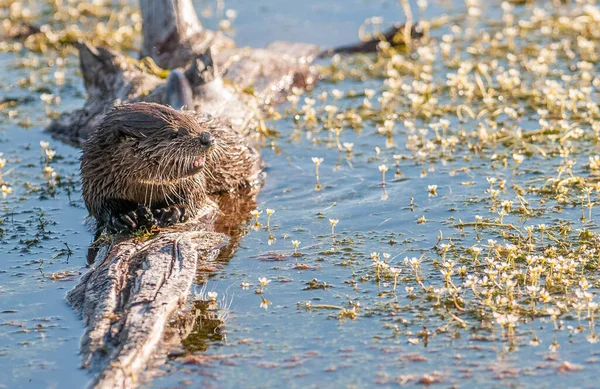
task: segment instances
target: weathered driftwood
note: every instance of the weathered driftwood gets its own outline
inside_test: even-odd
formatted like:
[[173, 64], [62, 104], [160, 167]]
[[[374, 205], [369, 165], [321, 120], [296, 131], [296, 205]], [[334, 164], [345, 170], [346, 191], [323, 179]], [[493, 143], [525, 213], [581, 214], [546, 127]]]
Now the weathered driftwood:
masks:
[[[127, 239], [105, 246], [103, 255], [99, 256], [95, 267], [83, 276], [78, 286], [67, 294], [67, 299], [77, 311], [81, 312], [87, 328], [81, 344], [83, 366], [98, 372], [92, 386], [102, 388], [114, 388], [133, 387], [150, 361], [164, 358], [166, 349], [163, 338], [166, 327], [175, 312], [184, 305], [195, 277], [198, 261], [212, 261], [227, 238], [225, 235], [213, 232], [211, 227], [215, 214], [215, 208], [207, 208], [204, 220], [199, 226], [184, 232], [162, 232], [149, 240], [139, 242], [134, 239]], [[200, 226], [203, 231], [193, 231]]]
[[[109, 48], [93, 47], [81, 41], [78, 45], [81, 67], [88, 98], [82, 109], [62, 114], [46, 128], [52, 135], [73, 144], [81, 144], [97, 126], [103, 115], [116, 104], [141, 101], [173, 104], [211, 115], [228, 122], [242, 135], [257, 127], [264, 106], [282, 100], [292, 87], [307, 88], [317, 79], [311, 63], [320, 52], [316, 46], [307, 44], [276, 42], [263, 49], [236, 48], [233, 41], [219, 33], [206, 30], [201, 27], [190, 0], [140, 0], [144, 24], [142, 56], [149, 56], [163, 68], [186, 67], [171, 72], [168, 80], [142, 70], [139, 63]], [[144, 371], [165, 355], [166, 346], [185, 337], [189, 328], [190, 316], [181, 321], [189, 323], [185, 327], [168, 330], [169, 322], [185, 305], [198, 266], [207, 268], [229, 236], [230, 242], [224, 249], [228, 256], [232, 254], [241, 235], [239, 225], [256, 205], [252, 193], [245, 195], [230, 195], [216, 199], [219, 206], [208, 207], [201, 221], [184, 225], [177, 230], [161, 231], [149, 240], [139, 241], [132, 237], [102, 243], [95, 263], [76, 288], [68, 294], [68, 301], [82, 314], [87, 328], [80, 345], [84, 364], [95, 375], [91, 386], [101, 388], [127, 388], [136, 386]]]
[[220, 267], [214, 261], [218, 254], [222, 260], [231, 258], [243, 233], [238, 226], [250, 218], [248, 211], [255, 208], [254, 193], [228, 194], [216, 198], [217, 203], [209, 202], [194, 221], [158, 232], [154, 237], [144, 239], [117, 237], [104, 243], [94, 265], [82, 278], [77, 286], [67, 294], [67, 300], [83, 317], [86, 328], [81, 344], [82, 365], [95, 374], [89, 387], [104, 388], [134, 388], [137, 382], [151, 378], [154, 372], [150, 368], [163, 362], [171, 346], [179, 346], [189, 333], [197, 320], [214, 322], [214, 311], [200, 312], [187, 305], [191, 286], [198, 276], [198, 270], [212, 272]]
[[[231, 123], [234, 128], [242, 134], [254, 126], [264, 104], [280, 101], [293, 86], [304, 88], [314, 83], [316, 74], [310, 64], [318, 53], [316, 46], [294, 43], [274, 42], [265, 49], [230, 49], [214, 52], [208, 51], [197, 54], [183, 71], [193, 93], [193, 106], [186, 108], [214, 116]], [[81, 144], [97, 126], [102, 116], [118, 103], [144, 101], [167, 104], [167, 80], [141, 70], [134, 61], [109, 48], [91, 46], [83, 41], [77, 45], [80, 53], [80, 62], [88, 97], [82, 109], [62, 114], [52, 122], [46, 130], [59, 139], [74, 144]]]
[[186, 66], [194, 55], [201, 53], [210, 48], [215, 51], [222, 49], [235, 47], [234, 41], [219, 32], [203, 29], [198, 18], [191, 1], [187, 0], [156, 1], [152, 0], [140, 0], [143, 20], [143, 42], [141, 56], [153, 58], [157, 65], [166, 69], [170, 69]]

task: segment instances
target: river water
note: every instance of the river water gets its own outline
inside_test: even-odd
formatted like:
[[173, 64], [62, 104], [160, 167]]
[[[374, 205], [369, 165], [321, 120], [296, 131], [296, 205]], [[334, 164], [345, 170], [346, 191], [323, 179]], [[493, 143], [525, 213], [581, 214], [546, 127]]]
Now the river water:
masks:
[[[441, 307], [419, 285], [403, 258], [422, 257], [422, 276], [427, 284], [441, 285], [439, 238], [451, 237], [456, 247], [485, 246], [488, 238], [504, 243], [500, 232], [463, 233], [452, 225], [490, 214], [489, 203], [480, 202], [492, 176], [522, 186], [553, 175], [562, 162], [561, 155], [527, 159], [522, 175], [499, 162], [464, 151], [454, 158], [425, 162], [405, 157], [400, 162], [401, 175], [394, 175], [395, 155], [412, 155], [406, 129], [399, 118], [393, 133], [395, 146], [391, 148], [368, 120], [360, 131], [347, 129], [340, 134], [341, 142], [353, 143], [353, 153], [339, 150], [327, 129], [302, 129], [287, 111], [290, 103], [278, 108], [285, 118], [267, 123], [281, 135], [265, 141], [262, 154], [267, 164], [267, 176], [257, 201], [261, 226], [254, 228], [252, 221], [240, 227], [245, 234], [236, 252], [219, 271], [194, 290], [216, 292], [224, 321], [215, 333], [203, 334], [201, 322], [185, 345], [187, 356], [171, 358], [160, 370], [161, 375], [144, 387], [161, 388], [188, 387], [382, 387], [435, 385], [441, 387], [596, 387], [595, 376], [600, 349], [573, 313], [563, 315], [558, 332], [548, 314], [521, 320], [514, 336], [505, 336], [504, 328], [475, 314], [485, 306], [465, 312], [445, 305]], [[67, 56], [66, 63], [36, 64], [36, 58], [56, 58], [56, 54], [32, 54], [25, 52], [0, 54], [0, 85], [2, 97], [16, 99], [17, 116], [2, 115], [0, 122], [0, 151], [6, 160], [2, 177], [13, 188], [0, 199], [0, 377], [0, 388], [82, 388], [91, 377], [79, 367], [78, 345], [84, 326], [63, 298], [85, 271], [85, 255], [92, 235], [86, 223], [87, 212], [81, 198], [78, 170], [79, 150], [49, 137], [41, 131], [48, 121], [42, 92], [60, 96], [48, 109], [64, 112], [83, 105], [84, 91], [75, 56]], [[394, 1], [345, 0], [290, 2], [262, 0], [253, 2], [226, 1], [222, 9], [236, 9], [235, 37], [239, 45], [261, 47], [276, 39], [313, 43], [329, 48], [356, 40], [358, 28], [367, 17], [384, 16], [384, 24], [405, 19], [401, 7]], [[328, 98], [316, 107], [330, 103], [334, 88], [348, 96], [366, 88], [381, 89], [381, 78], [359, 80], [350, 78], [338, 83], [322, 82], [306, 96], [316, 98], [326, 91]], [[593, 217], [582, 221], [579, 206], [566, 206], [559, 212], [541, 212], [528, 223], [569, 224], [576, 228], [596, 229]], [[412, 3], [413, 12], [422, 20], [444, 15], [465, 15], [464, 2], [432, 1], [424, 12]], [[376, 276], [372, 252], [403, 272], [397, 279]], [[596, 146], [582, 142], [573, 158], [579, 160], [577, 174], [584, 174], [583, 165]], [[538, 128], [534, 112], [520, 124], [525, 130]], [[48, 142], [56, 154], [49, 162], [39, 142]], [[495, 1], [485, 9], [487, 15], [501, 15], [500, 4]], [[320, 190], [316, 190], [314, 158], [324, 158], [319, 167]], [[356, 97], [340, 100], [342, 109], [358, 106]], [[509, 214], [505, 222], [524, 225], [522, 216]], [[383, 191], [378, 166], [389, 166]], [[54, 83], [56, 70], [64, 72], [64, 83]], [[196, 2], [197, 9], [215, 8], [213, 3]], [[598, 279], [589, 274], [592, 292], [598, 287]], [[539, 198], [530, 201], [533, 208], [544, 207]], [[218, 23], [212, 15], [205, 25], [215, 27]], [[49, 164], [59, 177], [42, 171]], [[260, 277], [270, 280], [260, 293]], [[274, 210], [267, 230], [267, 209]], [[32, 73], [36, 79], [31, 85], [24, 82]], [[460, 126], [456, 117], [449, 117], [452, 126]], [[333, 235], [330, 219], [338, 220]], [[438, 39], [446, 30], [431, 32]], [[464, 252], [452, 254], [464, 261]], [[500, 144], [498, 154], [507, 152]], [[328, 67], [329, 59], [318, 63]]]

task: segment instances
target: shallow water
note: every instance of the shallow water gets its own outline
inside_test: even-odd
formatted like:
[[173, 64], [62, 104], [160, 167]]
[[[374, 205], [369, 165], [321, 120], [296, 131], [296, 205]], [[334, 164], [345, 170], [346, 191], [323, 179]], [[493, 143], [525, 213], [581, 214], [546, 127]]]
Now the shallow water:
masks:
[[[0, 132], [0, 151], [7, 160], [2, 178], [11, 184], [13, 191], [0, 201], [1, 215], [0, 249], [1, 253], [0, 270], [0, 352], [2, 381], [0, 387], [15, 388], [63, 387], [64, 377], [68, 377], [73, 387], [82, 387], [89, 378], [84, 371], [79, 369], [78, 346], [83, 324], [64, 300], [65, 292], [74, 286], [75, 276], [52, 280], [52, 273], [67, 271], [78, 274], [84, 271], [83, 265], [90, 234], [84, 223], [87, 212], [80, 198], [78, 179], [78, 160], [79, 150], [53, 140], [41, 131], [47, 115], [37, 93], [13, 87], [15, 81], [27, 76], [27, 70], [14, 68], [15, 56], [2, 55], [0, 59], [1, 67], [5, 70], [0, 76], [4, 96], [15, 98], [33, 97], [33, 101], [19, 105], [19, 116], [8, 123], [4, 118]], [[43, 165], [39, 141], [49, 141], [57, 153], [52, 165], [65, 182], [62, 188], [51, 189], [42, 171]], [[32, 126], [25, 130], [14, 123], [27, 118]], [[75, 107], [80, 102], [73, 100], [70, 106]], [[67, 256], [67, 247], [72, 253]], [[66, 184], [69, 179], [73, 185]]]
[[[395, 386], [406, 381], [411, 387], [440, 382], [439, 386], [482, 387], [595, 387], [594, 377], [600, 349], [575, 330], [555, 331], [553, 321], [543, 317], [519, 325], [514, 339], [503, 337], [499, 325], [475, 326], [476, 317], [464, 328], [450, 316], [459, 312], [434, 306], [416, 282], [402, 260], [424, 254], [423, 273], [426, 284], [444, 284], [436, 265], [438, 237], [450, 238], [464, 248], [491, 238], [503, 241], [498, 233], [481, 231], [480, 239], [451, 225], [459, 220], [473, 221], [474, 215], [491, 216], [488, 204], [473, 200], [484, 197], [490, 176], [521, 184], [555, 171], [560, 158], [531, 158], [524, 163], [525, 173], [515, 174], [512, 169], [476, 155], [468, 162], [460, 158], [423, 164], [411, 159], [400, 161], [401, 177], [394, 177], [394, 154], [411, 154], [405, 145], [406, 129], [399, 124], [393, 135], [397, 148], [385, 148], [385, 138], [368, 122], [360, 133], [345, 129], [340, 140], [355, 143], [352, 157], [334, 147], [328, 130], [298, 131], [291, 117], [267, 124], [281, 133], [281, 137], [267, 140], [262, 152], [268, 166], [266, 180], [258, 198], [261, 227], [243, 226], [247, 232], [233, 258], [202, 287], [217, 294], [227, 318], [219, 330], [225, 336], [202, 340], [208, 348], [193, 358], [173, 358], [161, 368], [162, 375], [146, 386], [155, 388], [190, 387], [340, 387]], [[78, 176], [78, 150], [51, 139], [40, 131], [47, 121], [39, 91], [13, 86], [30, 71], [15, 66], [20, 56], [3, 53], [0, 57], [0, 85], [6, 97], [34, 99], [18, 104], [19, 116], [0, 122], [0, 151], [7, 160], [3, 177], [14, 189], [1, 200], [0, 323], [0, 376], [11, 377], [0, 383], [0, 388], [82, 387], [89, 378], [79, 367], [78, 342], [84, 326], [63, 299], [85, 268], [85, 253], [92, 236], [85, 224], [86, 211], [80, 196]], [[241, 44], [263, 46], [275, 39], [310, 42], [327, 47], [352, 41], [360, 24], [367, 17], [384, 14], [388, 20], [401, 19], [402, 12], [395, 2], [338, 0], [326, 3], [313, 0], [283, 6], [277, 1], [227, 2], [226, 7], [238, 10], [236, 40]], [[83, 89], [74, 58], [68, 58], [65, 86], [53, 86], [51, 92], [61, 96], [61, 103], [51, 108], [61, 111], [81, 106]], [[389, 264], [403, 269], [394, 294], [392, 279], [374, 279], [370, 252], [390, 253]], [[535, 223], [569, 220], [577, 227], [595, 228], [594, 219], [580, 222], [581, 210], [577, 206], [543, 214]], [[377, 80], [319, 84], [308, 96], [317, 96], [322, 92], [359, 90], [380, 85]], [[39, 141], [50, 141], [57, 154], [50, 164], [62, 179], [53, 185], [43, 173]], [[432, 17], [448, 10], [460, 15], [461, 4], [432, 4], [424, 17]], [[356, 319], [339, 319], [340, 307], [358, 310]], [[595, 146], [581, 144], [578, 170]], [[314, 156], [324, 160], [319, 169], [321, 190], [316, 190]], [[388, 164], [386, 192], [382, 190], [379, 164]], [[523, 225], [518, 215], [508, 214], [505, 222]], [[566, 316], [563, 325], [577, 327], [576, 317]], [[257, 295], [261, 276], [272, 281]], [[437, 185], [437, 196], [428, 197], [428, 185]], [[25, 118], [33, 125], [26, 130], [16, 123]], [[339, 219], [333, 236], [329, 219]], [[268, 207], [275, 211], [266, 230]], [[578, 368], [560, 369], [565, 360]], [[548, 349], [555, 341], [561, 346], [557, 352]], [[294, 257], [293, 239], [300, 242]], [[354, 105], [352, 98], [339, 104]], [[416, 289], [411, 297], [404, 288]], [[531, 200], [534, 207], [541, 207], [538, 200]], [[189, 352], [199, 345], [188, 343]], [[416, 223], [424, 215], [427, 223]]]

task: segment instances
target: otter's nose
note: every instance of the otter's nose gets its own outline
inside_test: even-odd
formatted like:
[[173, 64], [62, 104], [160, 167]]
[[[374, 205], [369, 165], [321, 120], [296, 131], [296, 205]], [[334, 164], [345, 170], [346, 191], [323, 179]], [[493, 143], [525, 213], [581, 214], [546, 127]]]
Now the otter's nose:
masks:
[[202, 132], [199, 136], [199, 141], [201, 145], [201, 146], [206, 148], [210, 147], [215, 144], [215, 139], [213, 135], [208, 132]]

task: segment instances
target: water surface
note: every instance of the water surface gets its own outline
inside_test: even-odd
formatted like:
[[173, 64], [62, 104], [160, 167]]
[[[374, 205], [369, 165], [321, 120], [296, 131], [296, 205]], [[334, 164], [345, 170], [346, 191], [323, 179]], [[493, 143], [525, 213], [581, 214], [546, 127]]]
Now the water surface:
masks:
[[[389, 147], [373, 123], [366, 120], [361, 131], [344, 128], [340, 139], [354, 144], [352, 154], [339, 150], [330, 131], [319, 124], [309, 131], [294, 121], [290, 103], [279, 108], [285, 118], [267, 123], [282, 135], [264, 141], [263, 154], [268, 174], [258, 199], [259, 227], [252, 222], [240, 227], [248, 232], [227, 265], [194, 291], [217, 291], [222, 314], [227, 317], [219, 329], [220, 336], [197, 336], [201, 340], [186, 342], [188, 356], [171, 358], [161, 369], [162, 375], [145, 386], [157, 388], [188, 387], [313, 387], [422, 386], [427, 384], [464, 387], [595, 387], [594, 374], [600, 353], [587, 324], [580, 328], [573, 312], [560, 317], [560, 332], [549, 316], [521, 320], [513, 337], [507, 337], [495, 322], [446, 306], [439, 307], [420, 286], [403, 259], [422, 256], [423, 283], [442, 288], [440, 240], [451, 238], [457, 249], [448, 254], [470, 267], [471, 261], [463, 249], [475, 245], [485, 248], [489, 238], [507, 244], [500, 230], [462, 231], [452, 226], [461, 220], [472, 222], [477, 214], [489, 220], [498, 216], [490, 209], [488, 176], [507, 181], [505, 199], [517, 200], [513, 185], [527, 186], [553, 175], [563, 160], [560, 155], [530, 155], [519, 172], [490, 157], [490, 150], [477, 154], [460, 144], [454, 157], [419, 161], [409, 143], [410, 131], [398, 117], [393, 130], [394, 147]], [[25, 52], [0, 54], [2, 96], [19, 99], [17, 117], [3, 117], [0, 127], [0, 151], [7, 160], [2, 177], [13, 189], [1, 200], [0, 331], [0, 375], [7, 377], [0, 388], [82, 387], [90, 377], [79, 367], [78, 342], [84, 326], [63, 299], [85, 270], [85, 253], [92, 236], [85, 223], [87, 214], [80, 195], [78, 171], [79, 150], [49, 138], [41, 130], [48, 121], [42, 92], [61, 97], [49, 109], [67, 111], [82, 105], [84, 92], [75, 57], [46, 69], [34, 59], [51, 57]], [[224, 8], [237, 9], [236, 38], [240, 45], [264, 46], [275, 39], [308, 42], [329, 47], [355, 40], [357, 29], [368, 16], [384, 16], [384, 24], [403, 19], [401, 8], [393, 1], [322, 1], [288, 2], [262, 0], [258, 2], [226, 1]], [[511, 212], [503, 221], [520, 226], [568, 222], [575, 228], [597, 229], [593, 217], [582, 221], [580, 208], [570, 203], [558, 209], [541, 197], [528, 197], [533, 208], [545, 210], [530, 219]], [[320, 84], [304, 97], [317, 98], [316, 108], [330, 103], [334, 88], [346, 95], [369, 88], [381, 91], [381, 78]], [[395, 286], [390, 276], [377, 280], [371, 253], [390, 254], [386, 264], [403, 270]], [[464, 15], [464, 3], [433, 2], [419, 17], [427, 19], [446, 13]], [[598, 150], [592, 142], [579, 142], [573, 156], [578, 162], [573, 173], [588, 176], [584, 161]], [[61, 179], [42, 173], [46, 164], [39, 141], [49, 141], [56, 154], [49, 164]], [[476, 130], [478, 120], [461, 123], [449, 114], [453, 132]], [[519, 124], [526, 130], [537, 129], [537, 118], [533, 111]], [[358, 107], [363, 96], [336, 101], [341, 108]], [[22, 82], [32, 74], [45, 82], [47, 90]], [[316, 190], [314, 157], [324, 159], [319, 168], [321, 189]], [[378, 166], [389, 166], [384, 192]], [[497, 153], [510, 156], [513, 147], [499, 143]], [[56, 86], [54, 71], [64, 71], [65, 83]], [[449, 70], [440, 65], [435, 74], [442, 79]], [[486, 12], [500, 16], [498, 1]], [[397, 176], [394, 155], [403, 155]], [[595, 292], [599, 280], [586, 273]], [[437, 185], [436, 196], [430, 196], [428, 185]], [[267, 208], [275, 211], [267, 228]], [[263, 277], [271, 281], [257, 294]], [[330, 218], [339, 221], [332, 236]], [[438, 40], [448, 29], [432, 32]], [[205, 25], [216, 26], [218, 21], [209, 18]], [[213, 4], [196, 2], [199, 10]], [[325, 102], [317, 100], [324, 91], [328, 93]], [[292, 241], [298, 241], [297, 256]], [[434, 139], [431, 131], [423, 138]]]

